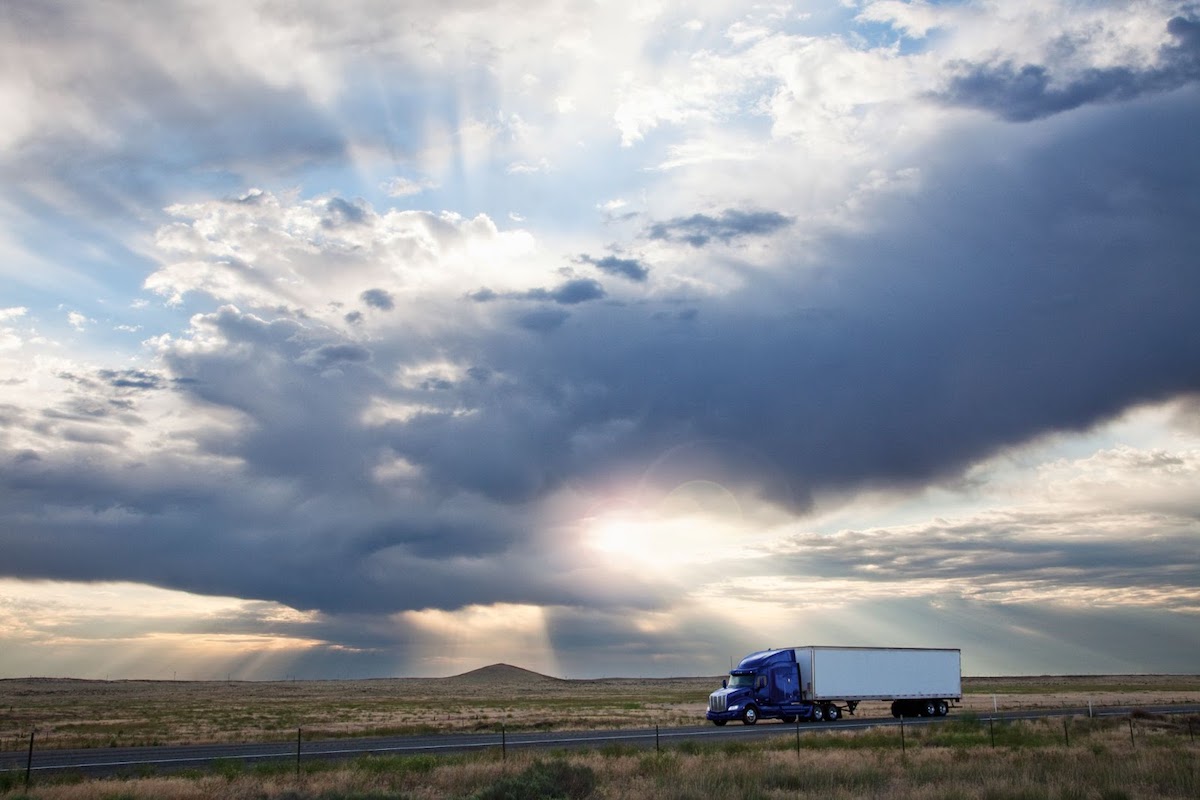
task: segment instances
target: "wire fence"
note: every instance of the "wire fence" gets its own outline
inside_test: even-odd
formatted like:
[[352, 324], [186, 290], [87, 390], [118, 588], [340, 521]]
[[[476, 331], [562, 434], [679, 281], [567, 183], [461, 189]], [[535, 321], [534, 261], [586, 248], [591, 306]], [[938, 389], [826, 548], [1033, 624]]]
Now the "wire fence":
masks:
[[907, 718], [823, 723], [761, 724], [734, 728], [661, 728], [606, 731], [602, 733], [520, 733], [514, 738], [503, 724], [493, 733], [405, 739], [304, 742], [304, 729], [297, 729], [294, 744], [235, 744], [166, 748], [129, 748], [121, 759], [106, 758], [101, 751], [37, 749], [37, 731], [30, 732], [18, 759], [15, 750], [7, 753], [0, 765], [0, 791], [29, 784], [36, 773], [74, 772], [84, 774], [109, 774], [139, 769], [143, 772], [255, 762], [293, 763], [298, 775], [306, 761], [397, 754], [421, 755], [489, 751], [504, 760], [512, 748], [565, 749], [597, 748], [643, 750], [675, 749], [689, 754], [745, 747], [750, 739], [778, 749], [793, 739], [798, 756], [806, 750], [839, 748], [862, 749], [894, 748], [905, 754], [911, 749], [949, 747], [1027, 748], [1087, 746], [1111, 748], [1118, 740], [1114, 733], [1127, 729], [1129, 750], [1147, 746], [1195, 746], [1200, 727], [1200, 714], [1192, 706], [1175, 710], [1094, 712], [1089, 706], [1088, 713], [1052, 712], [980, 716], [970, 712], [943, 718]]

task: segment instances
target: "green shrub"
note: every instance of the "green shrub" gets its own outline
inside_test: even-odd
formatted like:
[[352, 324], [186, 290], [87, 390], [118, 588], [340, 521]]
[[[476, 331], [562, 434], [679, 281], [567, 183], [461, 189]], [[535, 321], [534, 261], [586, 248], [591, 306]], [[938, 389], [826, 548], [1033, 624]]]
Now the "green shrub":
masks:
[[607, 758], [635, 755], [641, 752], [641, 749], [631, 744], [619, 742], [610, 742], [603, 745], [599, 748], [600, 755]]
[[440, 764], [450, 763], [435, 756], [426, 755], [399, 756], [395, 755], [365, 755], [354, 760], [354, 769], [371, 774], [420, 774], [432, 771]]
[[584, 765], [573, 765], [565, 761], [541, 762], [537, 761], [518, 775], [505, 778], [476, 794], [476, 800], [581, 800], [592, 794], [596, 785], [595, 771]]

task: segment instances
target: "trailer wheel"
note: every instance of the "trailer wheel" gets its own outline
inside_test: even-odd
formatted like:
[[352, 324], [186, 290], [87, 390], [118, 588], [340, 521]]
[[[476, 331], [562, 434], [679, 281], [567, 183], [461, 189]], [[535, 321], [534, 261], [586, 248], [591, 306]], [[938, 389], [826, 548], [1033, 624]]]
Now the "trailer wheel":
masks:
[[828, 721], [833, 722], [838, 720], [841, 716], [840, 709], [834, 705], [830, 705], [825, 708], [825, 716]]
[[726, 725], [727, 721], [728, 720], [713, 720], [714, 725], [718, 726], [719, 727]]
[[927, 701], [922, 708], [922, 716], [931, 717], [935, 716], [937, 712], [937, 707], [935, 703], [931, 701]]
[[937, 704], [937, 716], [945, 716], [948, 714], [949, 706], [945, 700], [939, 700]]
[[811, 720], [814, 722], [820, 722], [824, 720], [824, 708], [818, 704], [812, 707]]
[[754, 725], [758, 720], [758, 711], [756, 707], [750, 704], [744, 711], [742, 717], [742, 721], [744, 725]]
[[891, 715], [895, 718], [900, 718], [902, 710], [899, 701], [893, 701], [891, 705]]

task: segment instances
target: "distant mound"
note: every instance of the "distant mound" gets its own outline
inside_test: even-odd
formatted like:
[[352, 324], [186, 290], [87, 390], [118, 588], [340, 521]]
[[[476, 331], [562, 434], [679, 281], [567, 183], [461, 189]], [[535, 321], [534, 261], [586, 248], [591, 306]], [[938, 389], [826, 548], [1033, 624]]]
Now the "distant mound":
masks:
[[445, 679], [457, 683], [483, 685], [530, 685], [562, 682], [558, 679], [508, 664], [499, 663], [477, 669]]

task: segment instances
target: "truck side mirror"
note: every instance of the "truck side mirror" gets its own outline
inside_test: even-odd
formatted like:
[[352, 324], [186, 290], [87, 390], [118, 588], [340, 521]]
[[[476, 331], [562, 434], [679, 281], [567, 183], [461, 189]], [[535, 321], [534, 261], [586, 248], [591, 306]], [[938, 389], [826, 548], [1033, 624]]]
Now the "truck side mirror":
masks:
[[726, 679], [722, 679], [721, 684], [723, 689], [727, 688], [727, 681]]

